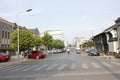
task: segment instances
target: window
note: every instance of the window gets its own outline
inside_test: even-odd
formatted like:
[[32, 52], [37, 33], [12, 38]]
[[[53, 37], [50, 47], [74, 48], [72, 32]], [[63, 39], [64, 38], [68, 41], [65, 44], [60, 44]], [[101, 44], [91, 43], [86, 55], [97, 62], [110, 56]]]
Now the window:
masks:
[[10, 48], [10, 45], [8, 43], [8, 48]]
[[2, 44], [2, 48], [4, 48], [4, 44]]
[[5, 33], [5, 38], [7, 38], [7, 30]]
[[5, 48], [7, 48], [7, 44], [5, 44]]
[[2, 38], [4, 38], [4, 31], [2, 31]]
[[8, 39], [10, 39], [10, 32], [8, 32]]

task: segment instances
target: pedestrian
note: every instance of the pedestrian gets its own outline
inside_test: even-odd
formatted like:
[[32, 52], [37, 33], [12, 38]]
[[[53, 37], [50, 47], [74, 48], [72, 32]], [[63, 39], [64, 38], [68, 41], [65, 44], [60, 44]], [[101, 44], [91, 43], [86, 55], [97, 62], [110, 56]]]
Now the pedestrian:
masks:
[[70, 53], [70, 51], [68, 47], [67, 52], [69, 55]]

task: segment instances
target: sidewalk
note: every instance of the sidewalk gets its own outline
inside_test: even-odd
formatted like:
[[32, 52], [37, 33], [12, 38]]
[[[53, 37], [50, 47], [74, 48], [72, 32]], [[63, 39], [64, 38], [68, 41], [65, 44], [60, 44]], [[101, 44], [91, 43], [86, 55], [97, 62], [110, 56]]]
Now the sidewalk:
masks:
[[6, 62], [0, 62], [0, 68], [2, 68], [6, 66], [18, 63], [23, 62], [28, 60], [29, 59], [25, 59], [25, 58], [21, 56], [20, 58], [21, 58], [19, 62], [18, 60], [18, 56], [11, 56], [11, 57], [10, 61]]
[[102, 54], [101, 56], [100, 54], [100, 58], [105, 59], [116, 59], [115, 56]]
[[[11, 61], [18, 61], [18, 56], [11, 56]], [[20, 56], [20, 61], [23, 61], [27, 59], [22, 56]]]

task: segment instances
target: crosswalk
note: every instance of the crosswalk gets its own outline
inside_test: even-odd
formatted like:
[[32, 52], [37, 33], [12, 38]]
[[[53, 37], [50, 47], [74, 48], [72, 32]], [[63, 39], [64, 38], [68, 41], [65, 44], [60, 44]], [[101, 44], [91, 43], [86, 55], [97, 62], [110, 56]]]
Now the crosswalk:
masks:
[[55, 69], [53, 70], [58, 70], [58, 71], [67, 69], [72, 70], [76, 70], [77, 68], [77, 70], [81, 69], [85, 70], [84, 69], [86, 70], [91, 68], [94, 69], [103, 69], [105, 66], [109, 68], [118, 67], [120, 67], [120, 63], [118, 62], [113, 62], [115, 61], [111, 62], [102, 62], [96, 63], [98, 62], [93, 62], [87, 63], [83, 62], [79, 64], [77, 63], [72, 63], [71, 64], [69, 63], [70, 64], [66, 63], [61, 64], [63, 63], [58, 63], [44, 64], [40, 65], [42, 64], [24, 64], [20, 65], [22, 64], [12, 65], [2, 68], [0, 68], [0, 73], [1, 71], [4, 72], [14, 72], [21, 71], [25, 72], [30, 71], [38, 71], [42, 70], [49, 71]]

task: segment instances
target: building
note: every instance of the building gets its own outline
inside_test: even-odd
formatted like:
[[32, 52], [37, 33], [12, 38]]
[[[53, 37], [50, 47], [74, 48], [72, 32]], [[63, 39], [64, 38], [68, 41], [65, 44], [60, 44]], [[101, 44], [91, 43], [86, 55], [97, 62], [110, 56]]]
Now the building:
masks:
[[75, 47], [79, 48], [80, 46], [82, 49], [82, 46], [81, 46], [85, 41], [84, 37], [74, 37], [73, 43]]
[[45, 31], [48, 32], [53, 38], [54, 39], [64, 40], [63, 31], [59, 29], [55, 29], [57, 30], [49, 30]]
[[32, 31], [33, 36], [40, 36], [40, 32], [39, 32], [38, 28], [34, 28], [36, 29], [28, 29], [31, 33]]
[[10, 36], [14, 29], [15, 24], [7, 21], [1, 18], [0, 19], [0, 48], [4, 48], [2, 49], [7, 48], [11, 48], [11, 36]]
[[96, 48], [99, 53], [103, 53], [103, 52], [107, 54], [109, 50], [108, 49], [107, 37], [105, 33], [103, 32], [101, 33], [100, 33], [97, 35], [93, 37], [93, 42], [94, 40], [95, 46]]
[[118, 48], [120, 48], [120, 18], [119, 17], [116, 21], [115, 19], [115, 24], [110, 27], [106, 29], [101, 33], [93, 37], [93, 41], [95, 42], [96, 47], [99, 52], [103, 52], [108, 54], [112, 54], [116, 53]]

